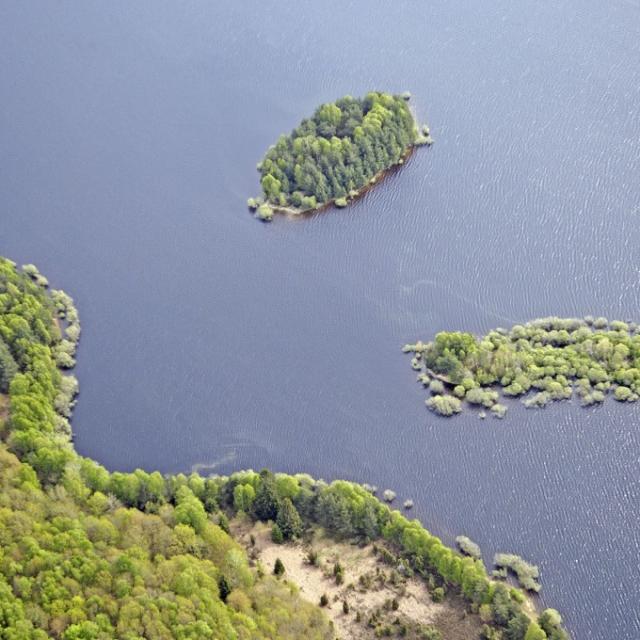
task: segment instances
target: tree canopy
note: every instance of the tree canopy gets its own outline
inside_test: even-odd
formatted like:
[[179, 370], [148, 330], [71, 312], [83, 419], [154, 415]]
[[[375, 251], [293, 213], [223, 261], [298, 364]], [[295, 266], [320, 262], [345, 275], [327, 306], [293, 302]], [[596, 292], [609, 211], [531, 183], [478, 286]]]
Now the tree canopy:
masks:
[[[321, 105], [310, 118], [305, 119], [288, 135], [282, 135], [268, 151], [258, 166], [264, 198], [270, 205], [304, 210], [311, 209], [337, 199], [343, 207], [346, 199], [369, 183], [377, 174], [400, 162], [403, 156], [419, 137], [415, 122], [405, 99], [386, 93], [370, 92], [363, 98], [343, 97], [335, 102]], [[258, 207], [259, 201], [253, 200], [249, 204]]]
[[[418, 380], [430, 389], [433, 396], [427, 400], [427, 406], [443, 415], [453, 415], [461, 409], [461, 401], [491, 409], [496, 416], [502, 417], [507, 408], [498, 403], [500, 391], [504, 396], [521, 397], [526, 406], [532, 408], [542, 407], [551, 401], [571, 398], [575, 392], [584, 406], [602, 403], [609, 392], [618, 402], [636, 402], [640, 397], [640, 328], [634, 323], [588, 318], [582, 319], [543, 318], [507, 329], [497, 329], [480, 338], [461, 332], [442, 332], [437, 334], [433, 342], [404, 345], [404, 351], [413, 353], [412, 366], [418, 373]], [[458, 411], [449, 410], [454, 400]]]

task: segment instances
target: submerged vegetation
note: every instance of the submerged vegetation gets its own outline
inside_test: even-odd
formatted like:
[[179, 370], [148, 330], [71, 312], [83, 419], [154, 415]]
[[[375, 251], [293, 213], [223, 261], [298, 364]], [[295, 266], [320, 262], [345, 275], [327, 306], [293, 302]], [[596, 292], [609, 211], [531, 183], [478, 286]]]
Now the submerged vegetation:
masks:
[[9, 399], [9, 415], [0, 414], [0, 540], [0, 639], [60, 640], [247, 638], [334, 638], [334, 632], [320, 608], [302, 600], [295, 589], [283, 581], [284, 566], [276, 573], [252, 566], [245, 552], [229, 534], [229, 517], [240, 514], [269, 523], [278, 543], [297, 538], [318, 525], [337, 538], [364, 541], [385, 540], [395, 555], [394, 563], [424, 578], [435, 599], [452, 592], [464, 598], [469, 609], [487, 622], [483, 637], [516, 640], [547, 637], [556, 640], [567, 638], [556, 611], [533, 616], [522, 607], [522, 593], [490, 579], [482, 562], [455, 552], [415, 520], [411, 521], [378, 500], [366, 488], [344, 480], [327, 484], [305, 476], [246, 471], [223, 477], [168, 475], [137, 470], [131, 473], [113, 472], [74, 452], [67, 420], [77, 388], [60, 370], [56, 354], [64, 335], [55, 316], [63, 313], [70, 327], [78, 322], [68, 298], [52, 296], [7, 260], [0, 259], [0, 374]]
[[426, 401], [427, 406], [440, 415], [450, 416], [460, 412], [464, 404], [489, 409], [495, 417], [504, 417], [508, 408], [499, 402], [500, 397], [519, 397], [527, 408], [540, 408], [555, 400], [571, 399], [576, 394], [583, 406], [602, 403], [610, 393], [619, 402], [636, 402], [640, 396], [640, 328], [634, 323], [588, 317], [583, 319], [544, 318], [507, 329], [495, 329], [482, 338], [464, 332], [440, 332], [433, 342], [404, 345], [403, 352], [412, 353], [412, 368], [419, 372], [417, 380], [429, 389], [431, 395]]
[[396, 96], [386, 93], [371, 92], [361, 99], [346, 96], [334, 102], [321, 105], [311, 118], [306, 119], [289, 135], [283, 135], [268, 151], [258, 166], [264, 198], [249, 198], [248, 205], [260, 219], [270, 220], [275, 210], [281, 209], [296, 213], [313, 210], [333, 202], [338, 207], [344, 207], [366, 187], [374, 183], [384, 171], [397, 164], [401, 164], [413, 146], [432, 143], [426, 124], [419, 132], [412, 114], [407, 104], [408, 95]]

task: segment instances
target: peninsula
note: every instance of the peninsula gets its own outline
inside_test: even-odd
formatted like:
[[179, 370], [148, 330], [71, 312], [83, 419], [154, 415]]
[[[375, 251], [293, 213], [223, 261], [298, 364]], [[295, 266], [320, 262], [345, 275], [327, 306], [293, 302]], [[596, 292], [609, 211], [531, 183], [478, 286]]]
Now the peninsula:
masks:
[[276, 211], [298, 214], [313, 211], [334, 204], [338, 207], [344, 207], [380, 178], [389, 168], [403, 163], [415, 146], [432, 144], [428, 126], [424, 125], [420, 131], [408, 104], [411, 94], [394, 95], [378, 92], [370, 92], [363, 98], [343, 97], [335, 102], [321, 105], [310, 118], [306, 119], [289, 135], [282, 135], [275, 145], [271, 146], [258, 166], [264, 197], [248, 199], [248, 205], [260, 219], [270, 220]]

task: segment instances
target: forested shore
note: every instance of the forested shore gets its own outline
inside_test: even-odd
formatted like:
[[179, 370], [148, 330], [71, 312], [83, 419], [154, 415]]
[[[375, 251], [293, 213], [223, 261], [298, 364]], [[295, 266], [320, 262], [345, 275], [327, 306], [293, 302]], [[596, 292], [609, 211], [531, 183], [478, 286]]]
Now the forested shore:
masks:
[[321, 608], [305, 602], [291, 586], [251, 565], [244, 550], [229, 536], [229, 519], [241, 512], [249, 518], [271, 523], [273, 537], [282, 542], [298, 538], [307, 530], [321, 526], [336, 538], [354, 541], [385, 541], [393, 551], [391, 561], [423, 577], [432, 594], [458, 593], [467, 603], [470, 615], [479, 615], [484, 622], [482, 637], [494, 640], [561, 640], [567, 637], [554, 609], [535, 616], [525, 610], [521, 591], [490, 579], [481, 560], [455, 552], [423, 527], [382, 503], [363, 486], [339, 480], [329, 484], [306, 476], [246, 471], [223, 477], [168, 475], [138, 469], [132, 473], [110, 472], [95, 461], [78, 455], [72, 446], [69, 419], [78, 389], [75, 379], [60, 370], [70, 366], [68, 341], [77, 341], [81, 324], [71, 298], [59, 292], [48, 295], [46, 279], [21, 271], [9, 260], [0, 258], [0, 397], [8, 408], [0, 416], [2, 439], [0, 450], [0, 621], [0, 638], [84, 640], [191, 638], [334, 638], [333, 630]]

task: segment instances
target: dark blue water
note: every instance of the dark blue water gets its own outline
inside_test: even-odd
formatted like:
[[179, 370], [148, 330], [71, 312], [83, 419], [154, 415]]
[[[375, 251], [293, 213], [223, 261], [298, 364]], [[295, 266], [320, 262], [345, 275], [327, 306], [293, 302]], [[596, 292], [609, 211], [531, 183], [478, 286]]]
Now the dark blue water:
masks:
[[[364, 2], [4, 2], [0, 6], [0, 254], [33, 263], [76, 298], [84, 325], [78, 373], [83, 390], [74, 421], [78, 450], [116, 469], [229, 470], [260, 466], [366, 481], [415, 500], [417, 516], [448, 541], [464, 532], [482, 544], [488, 557], [496, 550], [518, 552], [542, 568], [543, 602], [561, 609], [575, 638], [635, 640], [640, 637], [640, 411], [613, 403], [590, 411], [565, 403], [537, 413], [512, 405], [508, 419], [480, 421], [471, 415], [445, 421], [426, 413], [423, 394], [399, 346], [447, 328], [481, 332], [544, 315], [599, 315], [640, 320], [640, 3], [634, 0]], [[255, 165], [268, 145], [324, 101], [371, 90], [412, 91], [418, 115], [430, 124], [437, 144], [417, 152], [406, 166], [352, 207], [306, 219], [256, 223], [244, 202], [259, 189]]]

